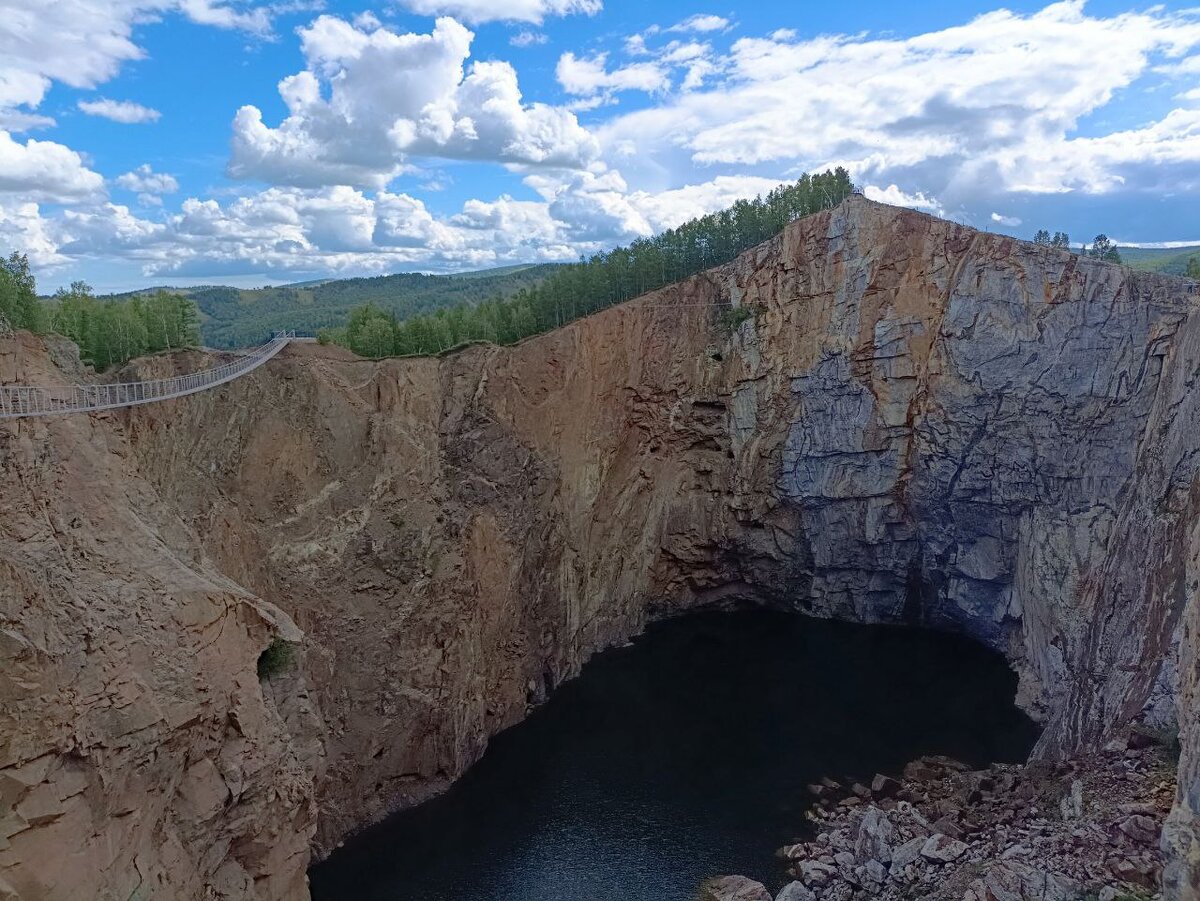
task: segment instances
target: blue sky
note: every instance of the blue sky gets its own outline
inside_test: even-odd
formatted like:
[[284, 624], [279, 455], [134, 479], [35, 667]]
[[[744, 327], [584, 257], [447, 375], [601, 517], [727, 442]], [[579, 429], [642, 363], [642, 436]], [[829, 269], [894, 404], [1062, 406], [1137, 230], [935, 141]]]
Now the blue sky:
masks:
[[1200, 242], [1200, 10], [1182, 5], [1137, 6], [1115, 2], [900, 4], [879, 2], [734, 4], [602, 0], [438, 0], [224, 2], [210, 0], [0, 0], [0, 249], [28, 252], [45, 291], [80, 277], [104, 291], [174, 283], [265, 284], [328, 276], [471, 269], [533, 260], [564, 260], [665, 228], [809, 170], [845, 164], [871, 196], [1020, 237], [1044, 226], [1086, 241], [1101, 230], [1127, 243]]

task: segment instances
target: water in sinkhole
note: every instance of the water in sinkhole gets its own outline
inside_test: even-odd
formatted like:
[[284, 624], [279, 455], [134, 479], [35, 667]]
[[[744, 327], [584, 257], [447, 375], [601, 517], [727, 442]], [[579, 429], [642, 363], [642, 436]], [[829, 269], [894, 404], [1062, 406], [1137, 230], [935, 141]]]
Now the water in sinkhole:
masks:
[[824, 775], [868, 779], [877, 772], [897, 774], [907, 761], [924, 754], [946, 754], [974, 765], [1024, 760], [1038, 730], [1013, 704], [1017, 680], [1002, 658], [963, 637], [904, 628], [845, 624], [759, 610], [730, 613], [700, 613], [654, 624], [629, 646], [599, 654], [525, 721], [494, 738], [483, 759], [443, 796], [394, 816], [349, 841], [310, 873], [315, 901], [693, 901], [699, 881], [712, 874], [743, 873], [776, 889], [787, 880], [774, 849], [811, 834], [803, 815], [811, 799], [804, 787]]

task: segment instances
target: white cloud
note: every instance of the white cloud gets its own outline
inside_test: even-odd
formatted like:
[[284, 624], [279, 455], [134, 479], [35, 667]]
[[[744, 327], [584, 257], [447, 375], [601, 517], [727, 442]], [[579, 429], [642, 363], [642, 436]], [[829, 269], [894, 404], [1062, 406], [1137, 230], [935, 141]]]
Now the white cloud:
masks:
[[64, 263], [69, 259], [59, 252], [57, 242], [52, 233], [54, 223], [42, 217], [37, 203], [27, 201], [7, 202], [0, 196], [0, 248], [8, 252], [15, 251], [25, 253], [34, 267], [49, 267]]
[[[229, 29], [237, 29], [259, 34], [267, 34], [270, 30], [270, 12], [263, 7], [239, 10], [227, 4], [210, 0], [175, 0], [179, 11], [195, 23]], [[307, 5], [300, 8], [312, 8]]]
[[174, 193], [180, 188], [177, 181], [171, 174], [154, 172], [150, 164], [143, 164], [133, 171], [122, 174], [114, 180], [117, 185], [127, 190], [140, 193], [156, 195]]
[[145, 52], [131, 39], [134, 25], [168, 12], [177, 12], [200, 24], [247, 30], [261, 34], [269, 29], [269, 14], [262, 8], [240, 11], [231, 5], [210, 0], [57, 0], [32, 4], [26, 0], [0, 0], [0, 105], [1, 110], [23, 106], [34, 110], [41, 102], [53, 81], [77, 88], [92, 88], [113, 78], [124, 63], [144, 58]]
[[86, 166], [78, 153], [59, 143], [29, 139], [23, 144], [15, 140], [6, 132], [0, 131], [0, 195], [7, 193], [17, 195], [25, 201], [39, 200], [63, 202], [96, 195], [103, 190], [103, 178]]
[[643, 170], [685, 173], [697, 166], [723, 166], [752, 171], [767, 165], [795, 172], [843, 163], [860, 179], [879, 185], [900, 184], [952, 204], [1008, 191], [1097, 193], [1123, 186], [1161, 184], [1174, 177], [1190, 185], [1200, 179], [1200, 149], [1194, 109], [1176, 109], [1161, 119], [1111, 136], [1078, 137], [1077, 125], [1164, 59], [1178, 62], [1200, 44], [1200, 17], [1194, 12], [1168, 12], [1161, 7], [1104, 18], [1087, 16], [1082, 0], [1065, 0], [1028, 16], [1000, 9], [962, 25], [904, 39], [829, 34], [800, 41], [788, 31], [735, 41], [728, 55], [728, 70], [702, 76], [712, 87], [679, 93], [657, 106], [615, 118], [597, 130], [606, 154], [631, 144]]
[[635, 63], [610, 70], [606, 68], [608, 54], [600, 53], [584, 58], [577, 58], [572, 52], [566, 52], [560, 58], [556, 67], [556, 78], [566, 92], [576, 95], [590, 95], [602, 92], [637, 90], [648, 92], [664, 91], [669, 85], [669, 78], [665, 69], [655, 63]]
[[532, 31], [527, 29], [519, 32], [511, 36], [509, 40], [509, 44], [514, 47], [523, 48], [538, 45], [542, 45], [548, 43], [548, 36], [544, 33]]
[[869, 199], [882, 203], [925, 211], [940, 216], [946, 216], [945, 209], [936, 198], [927, 196], [921, 192], [907, 193], [902, 190], [895, 184], [890, 184], [885, 188], [881, 188], [875, 185], [867, 185], [862, 193]]
[[[493, 200], [468, 199], [453, 216], [435, 216], [421, 200], [405, 193], [380, 191], [373, 195], [345, 186], [311, 189], [272, 187], [221, 203], [213, 199], [188, 198], [176, 210], [145, 219], [124, 205], [105, 201], [86, 202], [49, 218], [42, 215], [35, 204], [0, 206], [0, 241], [35, 252], [43, 265], [82, 260], [120, 261], [138, 266], [147, 277], [217, 277], [241, 274], [372, 273], [416, 268], [448, 271], [531, 261], [570, 261], [625, 240], [658, 231], [775, 186], [774, 179], [725, 177], [656, 194], [628, 190], [619, 172], [534, 173], [528, 177], [543, 195], [539, 200], [519, 200], [505, 194]], [[132, 187], [159, 174], [138, 169], [126, 183]]]
[[1018, 217], [1003, 215], [994, 211], [990, 217], [991, 221], [1000, 225], [1007, 227], [1016, 227], [1021, 225], [1023, 220]]
[[720, 16], [708, 14], [697, 14], [671, 26], [666, 30], [676, 32], [694, 32], [705, 33], [727, 30], [730, 26], [730, 20]]
[[501, 61], [476, 62], [463, 74], [474, 35], [451, 17], [438, 19], [431, 34], [397, 34], [381, 27], [367, 33], [336, 17], [322, 16], [299, 32], [308, 68], [278, 84], [290, 115], [275, 129], [266, 125], [257, 107], [242, 106], [234, 121], [230, 175], [298, 186], [349, 184], [381, 188], [412, 165], [406, 161], [415, 157], [475, 160], [538, 166], [579, 167], [587, 164], [599, 152], [595, 140], [568, 110], [540, 103], [524, 104], [512, 65]]
[[116, 101], [105, 98], [101, 98], [93, 101], [82, 101], [78, 102], [78, 108], [86, 114], [109, 119], [113, 121], [125, 124], [137, 124], [157, 121], [162, 115], [159, 111], [131, 101]]
[[602, 4], [601, 0], [397, 0], [404, 6], [413, 12], [424, 15], [449, 15], [474, 24], [496, 21], [522, 21], [540, 24], [547, 16], [561, 16], [578, 13], [591, 16], [600, 11]]

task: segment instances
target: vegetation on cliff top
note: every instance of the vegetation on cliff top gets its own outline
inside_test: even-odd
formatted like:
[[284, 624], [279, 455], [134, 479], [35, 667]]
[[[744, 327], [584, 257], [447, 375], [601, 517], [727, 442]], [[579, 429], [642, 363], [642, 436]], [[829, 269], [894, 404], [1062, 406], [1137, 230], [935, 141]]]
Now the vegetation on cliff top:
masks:
[[181, 295], [163, 291], [122, 301], [97, 299], [88, 284], [76, 281], [69, 289], [60, 289], [48, 303], [37, 297], [35, 280], [25, 256], [15, 253], [0, 262], [0, 314], [11, 326], [39, 333], [52, 331], [71, 339], [79, 346], [81, 358], [101, 371], [146, 353], [192, 346], [199, 342], [198, 319], [195, 304]]
[[732, 260], [740, 253], [776, 235], [792, 220], [835, 206], [855, 190], [848, 172], [840, 167], [778, 188], [752, 200], [740, 200], [728, 209], [691, 220], [681, 226], [559, 268], [539, 284], [520, 290], [511, 297], [494, 299], [472, 306], [463, 304], [399, 321], [393, 312], [372, 304], [354, 310], [345, 328], [323, 330], [321, 340], [341, 344], [366, 357], [438, 353], [475, 340], [508, 345]]
[[[199, 309], [201, 331], [206, 344], [215, 347], [242, 347], [259, 343], [274, 331], [289, 329], [310, 333], [326, 327], [344, 325], [355, 308], [368, 304], [403, 318], [459, 304], [471, 305], [499, 297], [508, 297], [523, 288], [530, 288], [556, 270], [556, 264], [536, 264], [452, 275], [403, 273], [373, 277], [341, 279], [250, 289], [221, 286], [202, 286], [177, 290], [192, 300]], [[114, 297], [123, 301], [148, 292], [137, 292]]]

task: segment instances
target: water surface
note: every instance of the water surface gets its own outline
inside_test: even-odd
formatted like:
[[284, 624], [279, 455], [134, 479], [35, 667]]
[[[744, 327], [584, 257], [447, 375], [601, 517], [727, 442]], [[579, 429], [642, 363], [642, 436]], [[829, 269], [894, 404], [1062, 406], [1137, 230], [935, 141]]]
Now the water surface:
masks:
[[744, 873], [777, 888], [786, 880], [773, 849], [805, 835], [806, 785], [824, 775], [870, 777], [876, 772], [897, 773], [908, 760], [923, 754], [948, 754], [975, 765], [1024, 759], [1037, 735], [1034, 725], [1011, 705], [1017, 682], [1001, 658], [962, 638], [914, 630], [822, 622], [782, 612], [703, 613], [654, 625], [631, 646], [599, 655], [526, 721], [495, 738], [482, 761], [446, 794], [367, 831], [311, 871], [313, 899], [323, 901], [693, 901], [700, 879], [718, 873]]

